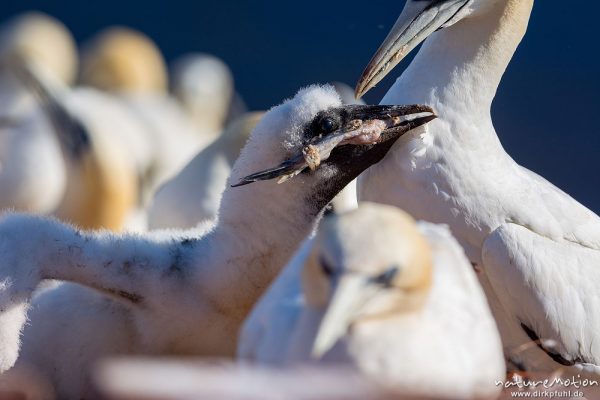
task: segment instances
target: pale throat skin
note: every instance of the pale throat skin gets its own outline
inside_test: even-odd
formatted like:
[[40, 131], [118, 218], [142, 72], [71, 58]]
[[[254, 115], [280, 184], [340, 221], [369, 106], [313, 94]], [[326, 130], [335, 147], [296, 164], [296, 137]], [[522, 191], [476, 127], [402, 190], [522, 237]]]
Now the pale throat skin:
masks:
[[[365, 172], [359, 179], [359, 199], [386, 203], [405, 209], [416, 218], [451, 225], [455, 234], [472, 262], [481, 263], [481, 248], [486, 236], [504, 222], [517, 221], [521, 224], [534, 226], [536, 231], [551, 237], [558, 231], [554, 220], [540, 227], [523, 212], [523, 198], [531, 202], [540, 200], [531, 184], [531, 173], [520, 167], [504, 150], [496, 134], [491, 117], [491, 105], [501, 79], [518, 45], [525, 34], [534, 0], [499, 0], [490, 3], [451, 26], [431, 35], [425, 42], [414, 60], [382, 100], [380, 104], [397, 104], [420, 102], [431, 105], [440, 118], [400, 139], [382, 161]], [[486, 198], [495, 200], [486, 202], [487, 210], [478, 205]]]

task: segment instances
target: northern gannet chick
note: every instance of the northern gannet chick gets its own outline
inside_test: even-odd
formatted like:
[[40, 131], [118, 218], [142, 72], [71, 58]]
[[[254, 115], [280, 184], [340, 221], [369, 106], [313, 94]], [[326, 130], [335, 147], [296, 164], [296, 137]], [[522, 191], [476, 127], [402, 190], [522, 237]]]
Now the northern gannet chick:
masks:
[[366, 172], [359, 180], [359, 199], [399, 206], [416, 217], [449, 225], [469, 257], [482, 271], [481, 278], [490, 303], [496, 314], [507, 354], [512, 354], [528, 342], [530, 351], [522, 352], [519, 363], [531, 372], [553, 372], [560, 369], [576, 377], [580, 368], [600, 372], [600, 316], [594, 312], [600, 305], [596, 287], [600, 281], [600, 218], [568, 195], [541, 177], [517, 164], [504, 150], [493, 126], [490, 109], [502, 76], [525, 33], [533, 6], [533, 0], [466, 0], [420, 1], [410, 0], [387, 38], [375, 55], [358, 83], [357, 94], [361, 95], [383, 78], [412, 49], [428, 37], [414, 60], [385, 96], [381, 103], [421, 102], [433, 105], [440, 118], [426, 128], [407, 136], [393, 148], [383, 161]]
[[33, 64], [23, 60], [20, 64], [15, 66], [15, 73], [38, 99], [40, 108], [50, 122], [51, 127], [61, 144], [68, 171], [68, 181], [61, 203], [54, 212], [57, 216], [84, 229], [95, 229], [104, 228], [114, 230], [121, 230], [128, 216], [137, 204], [138, 186], [136, 169], [120, 135], [125, 135], [131, 131], [127, 115], [108, 97], [96, 91], [83, 89], [72, 90], [60, 85], [60, 82], [53, 80]]
[[174, 62], [172, 69], [172, 92], [192, 119], [199, 133], [213, 140], [223, 131], [235, 93], [233, 75], [230, 69], [223, 61], [216, 57], [208, 54], [196, 53], [186, 55]]
[[419, 395], [429, 398], [493, 398], [500, 392], [495, 382], [503, 379], [505, 371], [504, 358], [499, 334], [484, 294], [471, 267], [462, 250], [446, 228], [422, 222], [417, 225], [411, 217], [396, 208], [361, 202], [357, 210], [327, 218], [322, 222], [315, 238], [300, 250], [258, 304], [245, 324], [240, 340], [239, 357], [266, 364], [290, 365], [318, 359], [324, 363], [350, 363], [376, 383], [399, 394]]
[[107, 28], [91, 40], [85, 48], [82, 59], [81, 83], [117, 95], [145, 127], [145, 142], [150, 145], [148, 157], [150, 161], [139, 174], [143, 177], [141, 206], [145, 207], [157, 187], [166, 180], [174, 176], [200, 150], [212, 140], [199, 134], [191, 120], [176, 100], [168, 94], [168, 78], [166, 64], [160, 51], [153, 41], [141, 33], [128, 28]]
[[[34, 365], [55, 384], [60, 398], [81, 398], [89, 394], [89, 369], [95, 360], [108, 354], [172, 354], [233, 356], [240, 327], [252, 307], [300, 243], [312, 230], [327, 204], [341, 188], [374, 163], [378, 162], [397, 139], [408, 131], [435, 118], [431, 108], [424, 106], [342, 106], [333, 88], [316, 86], [301, 90], [294, 98], [270, 110], [257, 125], [234, 167], [228, 187], [223, 195], [218, 221], [200, 233], [164, 232], [160, 235], [122, 235], [82, 232], [53, 220], [23, 215], [7, 216], [0, 223], [0, 370], [9, 369], [19, 355], [19, 339], [33, 291], [43, 279], [53, 279], [71, 282], [43, 293], [33, 301], [24, 333], [19, 364]], [[246, 176], [250, 172], [274, 165], [279, 166]]]
[[69, 31], [61, 22], [50, 16], [39, 12], [29, 12], [20, 15], [8, 21], [0, 31], [0, 55], [18, 55], [46, 69], [55, 78], [68, 85], [73, 83], [77, 73], [78, 63], [77, 50], [74, 38]]
[[179, 174], [167, 182], [158, 189], [148, 210], [148, 229], [173, 228], [190, 228], [207, 221], [213, 220], [217, 215], [222, 194], [234, 163], [253, 130], [264, 113], [260, 112], [246, 114], [233, 123], [213, 142], [192, 159]]

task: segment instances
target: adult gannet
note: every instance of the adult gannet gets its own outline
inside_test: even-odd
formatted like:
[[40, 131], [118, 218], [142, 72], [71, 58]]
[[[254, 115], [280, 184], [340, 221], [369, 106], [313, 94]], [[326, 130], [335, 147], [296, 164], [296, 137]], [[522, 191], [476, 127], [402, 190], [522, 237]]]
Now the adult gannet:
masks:
[[350, 363], [387, 390], [435, 398], [492, 398], [500, 391], [495, 382], [504, 378], [505, 368], [501, 342], [494, 320], [476, 276], [462, 250], [446, 228], [422, 222], [417, 225], [407, 214], [393, 207], [360, 202], [358, 209], [323, 220], [315, 238], [300, 250], [255, 308], [244, 326], [240, 340], [239, 355], [243, 358], [274, 365], [310, 362], [314, 357], [326, 363]]
[[[49, 219], [22, 215], [6, 216], [0, 224], [0, 371], [10, 368], [20, 354], [19, 364], [36, 366], [57, 385], [59, 398], [79, 398], [87, 394], [89, 366], [98, 358], [108, 354], [137, 353], [160, 354], [234, 355], [239, 328], [253, 305], [304, 237], [310, 233], [326, 205], [338, 191], [365, 169], [382, 158], [391, 146], [402, 134], [435, 118], [430, 108], [425, 106], [342, 106], [333, 88], [316, 86], [301, 90], [294, 98], [271, 110], [261, 119], [235, 165], [229, 183], [237, 187], [229, 187], [223, 195], [218, 221], [201, 232], [165, 232], [160, 235], [122, 235], [83, 232]], [[33, 291], [44, 278], [72, 282], [44, 292], [29, 305]], [[29, 323], [24, 329], [22, 352], [19, 345], [19, 337], [29, 307]], [[278, 166], [244, 177], [250, 172], [278, 164]]]
[[406, 136], [392, 149], [383, 161], [366, 172], [359, 181], [359, 198], [399, 206], [418, 218], [448, 224], [472, 261], [483, 268], [487, 296], [494, 308], [499, 300], [506, 316], [497, 315], [506, 349], [509, 353], [525, 342], [544, 340], [555, 345], [550, 348], [539, 343], [546, 352], [543, 362], [523, 357], [526, 368], [554, 370], [562, 366], [584, 365], [596, 370], [600, 363], [600, 318], [592, 310], [600, 306], [596, 285], [600, 280], [600, 219], [592, 212], [544, 179], [517, 164], [504, 150], [495, 132], [490, 114], [490, 107], [501, 78], [525, 32], [533, 5], [533, 0], [454, 0], [420, 1], [411, 0], [407, 3], [395, 26], [364, 72], [357, 86], [357, 94], [361, 95], [378, 82], [415, 46], [428, 37], [415, 59], [382, 100], [382, 104], [410, 102], [421, 102], [433, 105], [440, 118], [425, 129]]
[[66, 83], [73, 81], [77, 66], [76, 50], [74, 40], [66, 27], [52, 17], [39, 13], [26, 13], [9, 20], [0, 31], [0, 187], [0, 209], [9, 209], [40, 213], [48, 213], [54, 210], [62, 199], [66, 185], [66, 169], [59, 141], [51, 131], [45, 116], [39, 109], [30, 93], [22, 86], [11, 72], [9, 59], [16, 56], [21, 57], [42, 66], [47, 73]]
[[39, 106], [50, 122], [51, 128], [59, 139], [68, 171], [66, 189], [60, 204], [54, 212], [62, 219], [74, 223], [82, 228], [89, 229], [105, 228], [115, 230], [120, 230], [137, 203], [137, 193], [138, 189], [135, 165], [125, 147], [121, 136], [130, 132], [127, 116], [110, 98], [96, 91], [84, 89], [72, 90], [47, 76], [33, 63], [18, 59], [13, 61], [14, 74], [19, 76], [24, 86], [38, 98]]
[[212, 140], [199, 134], [188, 116], [177, 101], [167, 93], [168, 80], [166, 64], [160, 51], [153, 41], [145, 35], [131, 29], [113, 27], [102, 31], [86, 45], [82, 58], [81, 83], [118, 95], [125, 106], [137, 116], [146, 128], [143, 140], [149, 148], [146, 158], [150, 163], [141, 166], [142, 186], [142, 206], [146, 206], [157, 186], [177, 173], [200, 150]]
[[231, 124], [217, 139], [198, 154], [173, 178], [169, 180], [158, 189], [148, 209], [148, 229], [173, 228], [189, 228], [194, 227], [201, 223], [214, 219], [217, 215], [221, 198], [234, 163], [252, 131], [264, 113], [260, 112], [246, 114]]

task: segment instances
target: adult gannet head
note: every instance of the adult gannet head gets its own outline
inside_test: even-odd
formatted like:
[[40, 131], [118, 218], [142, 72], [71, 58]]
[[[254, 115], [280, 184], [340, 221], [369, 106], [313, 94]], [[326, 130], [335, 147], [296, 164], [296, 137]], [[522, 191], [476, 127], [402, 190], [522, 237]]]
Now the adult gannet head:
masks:
[[[343, 105], [333, 86], [314, 86], [302, 90], [292, 99], [273, 109], [264, 116], [256, 128], [247, 146], [258, 147], [257, 137], [266, 134], [284, 135], [282, 139], [268, 141], [275, 147], [268, 149], [255, 148], [254, 152], [244, 152], [248, 154], [266, 154], [261, 161], [262, 169], [268, 153], [277, 166], [240, 178], [241, 171], [233, 171], [234, 187], [246, 185], [254, 182], [275, 179], [280, 183], [301, 174], [306, 182], [326, 182], [337, 192], [367, 168], [381, 160], [397, 139], [405, 133], [434, 119], [435, 115], [430, 107], [422, 105], [398, 106]], [[258, 163], [242, 159], [242, 164], [249, 168], [261, 168]], [[260, 147], [266, 142], [263, 137]]]
[[167, 68], [161, 52], [153, 41], [144, 34], [128, 28], [112, 27], [101, 32], [87, 45], [82, 56], [81, 77], [81, 83], [108, 91], [148, 94], [163, 93], [167, 90]]
[[47, 15], [37, 12], [29, 12], [18, 16], [8, 22], [0, 32], [0, 53], [4, 56], [18, 55], [46, 69], [55, 78], [67, 84], [74, 83], [77, 67], [77, 53], [75, 41], [68, 29], [59, 21]]
[[221, 60], [214, 56], [206, 54], [189, 54], [174, 62], [172, 77], [173, 93], [203, 132], [219, 132], [225, 122], [234, 94], [233, 76], [228, 66]]
[[361, 76], [356, 88], [356, 98], [361, 97], [379, 82], [412, 50], [433, 33], [453, 25], [462, 19], [479, 15], [495, 4], [504, 0], [407, 0], [405, 7], [386, 39], [377, 51]]
[[342, 215], [328, 218], [323, 221], [315, 239], [315, 245], [303, 272], [303, 287], [308, 305], [327, 308], [318, 330], [313, 347], [313, 355], [319, 357], [328, 351], [348, 330], [351, 325], [366, 320], [388, 317], [397, 313], [413, 310], [422, 305], [431, 285], [432, 273], [432, 257], [428, 243], [418, 230], [415, 222], [409, 215], [394, 207], [361, 202], [358, 209]]

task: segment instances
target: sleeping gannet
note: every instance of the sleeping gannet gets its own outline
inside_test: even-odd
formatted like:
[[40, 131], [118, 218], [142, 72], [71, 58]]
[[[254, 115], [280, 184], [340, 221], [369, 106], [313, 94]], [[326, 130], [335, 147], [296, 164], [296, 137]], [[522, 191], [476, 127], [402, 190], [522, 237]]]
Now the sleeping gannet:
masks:
[[166, 64], [160, 51], [153, 41], [143, 34], [132, 29], [113, 27], [102, 31], [85, 46], [81, 62], [82, 66], [81, 83], [116, 95], [122, 102], [125, 107], [135, 115], [145, 127], [144, 141], [148, 148], [147, 165], [142, 165], [142, 169], [139, 173], [142, 178], [142, 207], [146, 206], [156, 188], [167, 179], [172, 177], [191, 160], [196, 153], [211, 142], [212, 138], [203, 137], [196, 129], [192, 121], [184, 111], [177, 100], [168, 94], [168, 78]]
[[414, 60], [382, 100], [382, 104], [422, 102], [433, 106], [440, 118], [428, 126], [402, 138], [382, 162], [365, 172], [359, 181], [359, 199], [399, 206], [417, 218], [449, 225], [472, 262], [484, 269], [482, 278], [490, 304], [495, 310], [506, 350], [509, 354], [526, 342], [536, 342], [547, 354], [532, 346], [537, 354], [522, 354], [524, 368], [547, 371], [572, 366], [597, 370], [600, 365], [600, 318], [593, 310], [600, 306], [597, 288], [600, 275], [600, 219], [591, 211], [541, 177], [517, 164], [504, 150], [493, 127], [490, 108], [501, 78], [526, 31], [534, 0], [455, 0], [421, 1], [409, 0], [389, 35], [364, 72], [357, 86], [357, 95], [362, 95], [384, 77], [412, 49], [428, 37]]
[[501, 342], [494, 320], [476, 276], [462, 250], [446, 228], [422, 222], [417, 225], [410, 216], [393, 207], [361, 202], [356, 210], [324, 219], [315, 238], [303, 246], [253, 310], [242, 331], [238, 353], [241, 358], [272, 365], [292, 365], [318, 359], [327, 364], [334, 363], [351, 364], [376, 383], [399, 394], [421, 395], [430, 398], [492, 398], [501, 390], [494, 382], [504, 379], [505, 367]]
[[[50, 219], [23, 215], [8, 215], [0, 223], [0, 371], [8, 370], [19, 357], [19, 365], [34, 365], [55, 384], [60, 398], [81, 398], [89, 394], [89, 367], [100, 357], [110, 354], [184, 354], [232, 356], [235, 352], [239, 328], [250, 310], [302, 240], [311, 232], [327, 204], [339, 190], [372, 164], [378, 162], [397, 139], [408, 131], [435, 118], [431, 108], [424, 106], [343, 106], [332, 87], [315, 86], [301, 90], [295, 97], [272, 109], [261, 119], [233, 168], [228, 187], [223, 194], [218, 220], [214, 225], [186, 233], [170, 231], [149, 235], [83, 232]], [[33, 299], [32, 294], [40, 280], [54, 279], [68, 282]], [[20, 345], [20, 333], [27, 318], [28, 322]]]

